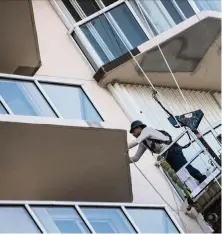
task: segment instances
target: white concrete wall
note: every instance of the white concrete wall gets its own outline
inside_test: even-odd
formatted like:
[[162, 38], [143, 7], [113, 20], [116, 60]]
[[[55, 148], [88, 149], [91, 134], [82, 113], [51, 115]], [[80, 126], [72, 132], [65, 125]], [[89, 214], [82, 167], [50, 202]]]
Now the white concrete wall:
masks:
[[[56, 77], [67, 82], [69, 80], [74, 84], [78, 84], [82, 85], [92, 101], [98, 109], [105, 121], [107, 122], [115, 128], [129, 129], [129, 120], [118, 105], [115, 100], [107, 90], [100, 88], [94, 80], [93, 77], [94, 72], [76, 44], [68, 35], [66, 28], [48, 1], [38, 0], [34, 0], [33, 4], [37, 30], [41, 56], [42, 62], [42, 66], [37, 73], [36, 76], [47, 76], [50, 80], [50, 77]], [[154, 165], [154, 160], [150, 154], [146, 154], [138, 164], [159, 191], [173, 208], [177, 210], [177, 206], [170, 188], [167, 182], [158, 169]], [[131, 167], [134, 198], [134, 202], [138, 203], [159, 204], [164, 202], [160, 197], [135, 168], [133, 164]], [[196, 221], [190, 219], [182, 214], [190, 232], [202, 232]], [[176, 219], [181, 223], [179, 216], [175, 215]], [[180, 202], [177, 197], [178, 206], [180, 207]]]

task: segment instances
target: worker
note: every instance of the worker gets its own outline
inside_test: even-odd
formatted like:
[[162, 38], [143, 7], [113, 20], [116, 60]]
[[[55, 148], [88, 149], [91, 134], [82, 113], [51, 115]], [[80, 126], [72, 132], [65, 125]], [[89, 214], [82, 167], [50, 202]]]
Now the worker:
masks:
[[[166, 149], [169, 144], [171, 143], [172, 139], [170, 139], [170, 135], [165, 134], [153, 128], [147, 126], [139, 120], [135, 120], [131, 125], [130, 133], [136, 138], [134, 141], [129, 144], [128, 149], [130, 149], [138, 145], [138, 149], [134, 157], [131, 157], [130, 163], [138, 161], [147, 149], [148, 149], [153, 153], [159, 154]], [[174, 170], [176, 172], [180, 170], [187, 162], [187, 161], [182, 151], [182, 147], [177, 143], [173, 144], [164, 154], [165, 159], [170, 165]], [[198, 169], [194, 168], [190, 163], [186, 168], [191, 176], [195, 179], [200, 183], [201, 183], [206, 179], [206, 175], [202, 175]]]

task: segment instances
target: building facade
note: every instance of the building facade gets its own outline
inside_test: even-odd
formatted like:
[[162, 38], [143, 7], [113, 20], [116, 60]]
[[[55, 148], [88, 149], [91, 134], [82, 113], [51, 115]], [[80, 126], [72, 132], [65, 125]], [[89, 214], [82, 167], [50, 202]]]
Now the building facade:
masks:
[[[0, 195], [0, 233], [80, 233], [84, 232], [103, 233], [176, 233], [181, 232], [200, 233], [218, 231], [218, 224], [207, 223], [207, 215], [213, 212], [204, 206], [212, 200], [219, 201], [221, 192], [209, 195], [206, 187], [220, 185], [220, 166], [192, 133], [190, 141], [182, 128], [175, 128], [169, 123], [167, 115], [152, 97], [153, 89], [157, 90], [162, 103], [175, 115], [179, 115], [200, 109], [205, 113], [198, 129], [219, 159], [221, 146], [217, 138], [221, 131], [221, 59], [220, 55], [221, 9], [220, 0], [160, 0], [156, 1], [102, 0], [75, 1], [71, 0], [26, 0], [22, 2], [0, 3], [1, 21], [0, 26], [1, 34], [0, 47], [3, 52], [0, 62], [0, 119], [2, 158], [0, 173], [2, 187]], [[137, 149], [127, 152], [127, 145], [133, 138], [129, 133], [130, 122], [137, 119], [143, 120], [149, 126], [168, 131], [181, 145], [191, 141], [192, 145], [183, 151], [188, 162], [184, 167], [190, 164], [207, 176], [205, 183], [197, 186], [191, 193], [199, 207], [198, 214], [192, 217], [188, 213], [184, 194], [163, 170], [155, 166], [156, 158], [147, 151], [138, 163], [129, 165], [129, 156], [133, 156]], [[219, 216], [220, 212], [215, 207], [213, 213]], [[205, 203], [201, 203], [205, 194]]]

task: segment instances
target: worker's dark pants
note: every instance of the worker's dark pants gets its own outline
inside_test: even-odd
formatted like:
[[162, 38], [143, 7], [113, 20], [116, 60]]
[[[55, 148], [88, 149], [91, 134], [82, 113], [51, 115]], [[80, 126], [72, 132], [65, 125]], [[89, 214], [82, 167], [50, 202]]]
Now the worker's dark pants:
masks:
[[[173, 145], [168, 151], [167, 155], [166, 160], [175, 171], [176, 172], [180, 170], [187, 162], [186, 158], [184, 156], [182, 151], [182, 147], [178, 145]], [[201, 183], [206, 179], [206, 176], [201, 174], [200, 171], [195, 168], [191, 165], [189, 164], [186, 168], [192, 177], [194, 178]]]

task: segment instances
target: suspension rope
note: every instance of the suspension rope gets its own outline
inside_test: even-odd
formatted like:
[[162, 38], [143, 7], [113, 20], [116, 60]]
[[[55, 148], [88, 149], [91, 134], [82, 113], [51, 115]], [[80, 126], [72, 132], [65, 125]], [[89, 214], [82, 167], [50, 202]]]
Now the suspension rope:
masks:
[[[173, 78], [174, 82], [175, 82], [180, 93], [183, 99], [186, 104], [185, 108], [185, 110], [187, 105], [187, 108], [189, 108], [189, 104], [183, 93], [183, 92], [180, 87], [177, 81], [175, 76], [172, 71], [170, 66], [163, 52], [158, 43], [155, 44], [157, 45], [160, 52], [168, 68], [170, 73]], [[143, 18], [147, 25], [147, 26], [150, 30], [153, 37], [154, 37], [154, 35], [151, 28], [150, 27], [148, 22], [143, 12], [143, 10], [139, 3], [138, 4], [137, 0], [135, 2]], [[208, 168], [205, 163], [201, 155], [200, 154], [200, 159], [201, 159], [206, 168], [207, 170]], [[191, 139], [189, 136], [189, 140], [192, 146], [196, 152], [197, 153], [198, 153], [196, 148], [192, 145]], [[166, 112], [169, 114], [169, 113], [167, 110]], [[161, 104], [160, 104], [161, 106], [163, 105]], [[215, 135], [214, 137], [216, 138]], [[189, 143], [188, 146], [189, 148]], [[212, 171], [211, 174], [213, 173]], [[164, 109], [165, 111], [165, 108]], [[189, 112], [189, 109], [188, 110]]]
[[[132, 53], [125, 42], [122, 38], [121, 36], [114, 26], [112, 22], [110, 22], [110, 19], [105, 15], [105, 16], [108, 21], [114, 30], [117, 34], [124, 45], [128, 51], [128, 52], [131, 56], [134, 61], [137, 65], [140, 70], [152, 88], [152, 89], [158, 93], [158, 91], [154, 86], [149, 78]], [[175, 199], [175, 203], [177, 207], [177, 210], [173, 209], [178, 215], [178, 216], [181, 221], [181, 222], [185, 228], [186, 231], [188, 232], [188, 231], [184, 222], [180, 214], [177, 202]], [[136, 167], [143, 176], [146, 176], [145, 175], [142, 171], [137, 165]], [[178, 124], [178, 125], [182, 126], [181, 125], [175, 117], [174, 115], [174, 117]], [[151, 182], [145, 177], [149, 184]], [[160, 195], [159, 191], [158, 194]], [[165, 199], [163, 200], [166, 202]], [[167, 204], [169, 205], [169, 203], [166, 203]], [[170, 207], [172, 208], [171, 205]], [[134, 164], [135, 166], [135, 163]], [[162, 198], [162, 195], [161, 196]]]
[[[145, 72], [138, 62], [135, 57], [130, 50], [130, 49], [117, 30], [111, 21], [107, 16], [105, 13], [104, 15], [112, 27], [126, 48], [128, 52], [142, 73], [144, 78], [145, 78], [155, 92], [158, 92]], [[188, 230], [181, 217], [180, 214], [177, 202], [174, 196], [175, 203], [177, 207], [177, 210], [173, 209], [173, 208], [163, 197], [153, 185], [145, 175], [140, 168], [136, 165], [134, 161], [130, 158], [130, 159], [133, 163], [137, 169], [142, 175], [146, 180], [153, 188], [166, 203], [171, 209], [176, 211], [180, 219], [186, 230], [187, 232]], [[181, 95], [187, 106], [185, 109], [189, 109], [189, 105], [176, 79], [176, 78], [173, 73], [164, 54], [159, 45], [158, 43], [157, 45], [162, 56], [173, 78]], [[149, 28], [149, 25], [143, 13], [137, 3], [137, 0], [136, 3], [139, 8], [141, 12], [141, 13], [145, 19], [145, 21]], [[181, 125], [177, 120], [175, 117], [175, 119], [180, 127]], [[90, 0], [91, 2], [93, 1], [91, 0]]]
[[[186, 104], [185, 109], [188, 113], [189, 111], [189, 107], [190, 105], [187, 99], [183, 93], [182, 89], [181, 89], [173, 72], [160, 46], [157, 42], [156, 44], [164, 60], [175, 83], [185, 103]], [[155, 36], [152, 31], [148, 22], [144, 14], [142, 7], [140, 5], [136, 0], [135, 2], [143, 18], [146, 23], [148, 28], [149, 28], [152, 35], [153, 38]], [[207, 119], [205, 115], [204, 117], [209, 125], [213, 133], [215, 131], [213, 127]], [[213, 134], [215, 139], [219, 144], [219, 142], [215, 135]], [[201, 20], [197, 13], [196, 14], [199, 20]]]
[[189, 231], [186, 224], [185, 223], [182, 218], [180, 214], [180, 211], [177, 203], [176, 198], [174, 194], [175, 193], [171, 191], [173, 195], [173, 198], [177, 208], [176, 211], [168, 202], [155, 187], [143, 172], [140, 168], [141, 167], [138, 167], [134, 161], [130, 158], [131, 161], [140, 173], [144, 178], [151, 186], [155, 191], [161, 198], [171, 209], [171, 210], [176, 212], [178, 214], [178, 218], [179, 217], [181, 222], [184, 227], [186, 232], [189, 233]]

